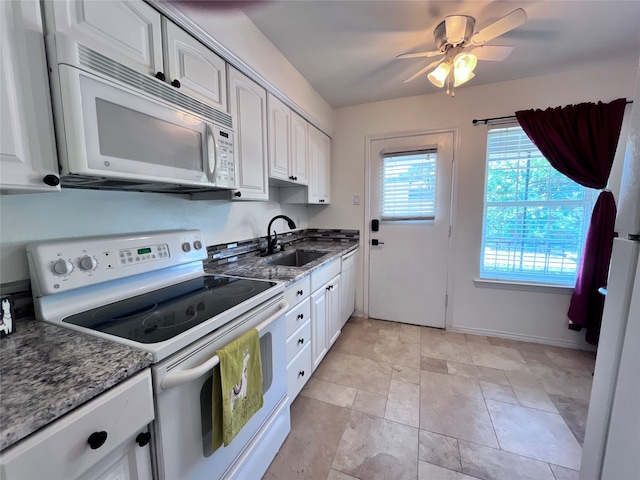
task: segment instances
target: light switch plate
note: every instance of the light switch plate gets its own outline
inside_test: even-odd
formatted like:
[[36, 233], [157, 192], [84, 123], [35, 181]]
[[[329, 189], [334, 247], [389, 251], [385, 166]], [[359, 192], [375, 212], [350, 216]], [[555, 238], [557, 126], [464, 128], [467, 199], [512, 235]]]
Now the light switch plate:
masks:
[[360, 205], [360, 196], [358, 195], [353, 195], [353, 205]]

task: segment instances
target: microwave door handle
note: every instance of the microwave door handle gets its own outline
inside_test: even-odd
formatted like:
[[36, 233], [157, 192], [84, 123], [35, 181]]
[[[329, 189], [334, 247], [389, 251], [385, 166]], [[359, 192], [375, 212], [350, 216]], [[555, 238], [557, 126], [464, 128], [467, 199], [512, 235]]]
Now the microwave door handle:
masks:
[[214, 136], [212, 125], [206, 122], [207, 151], [208, 163], [208, 169], [207, 174], [209, 178], [209, 182], [212, 184], [216, 184], [216, 178], [218, 167], [218, 161], [217, 148]]
[[[196, 379], [210, 371], [220, 362], [218, 355], [215, 355], [197, 367], [186, 370], [177, 370], [168, 373], [160, 383], [160, 390], [166, 390], [175, 387]], [[283, 300], [278, 305], [278, 310], [255, 328], [260, 333], [289, 309], [289, 305], [287, 301]]]

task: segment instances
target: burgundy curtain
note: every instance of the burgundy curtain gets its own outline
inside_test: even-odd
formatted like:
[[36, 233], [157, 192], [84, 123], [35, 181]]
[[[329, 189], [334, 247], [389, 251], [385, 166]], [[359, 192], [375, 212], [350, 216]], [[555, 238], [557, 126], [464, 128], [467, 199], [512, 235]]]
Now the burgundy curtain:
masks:
[[[622, 98], [607, 104], [600, 102], [596, 104], [590, 103], [538, 110], [517, 111], [515, 116], [528, 136], [554, 168], [581, 185], [592, 188], [601, 189], [606, 188], [618, 141], [627, 99]], [[616, 210], [615, 202], [611, 192], [603, 190], [600, 194], [594, 207], [576, 282], [568, 314], [570, 328], [576, 330], [587, 328], [586, 339], [590, 344], [598, 344], [604, 301], [604, 297], [598, 293], [598, 288], [606, 285], [613, 241]]]

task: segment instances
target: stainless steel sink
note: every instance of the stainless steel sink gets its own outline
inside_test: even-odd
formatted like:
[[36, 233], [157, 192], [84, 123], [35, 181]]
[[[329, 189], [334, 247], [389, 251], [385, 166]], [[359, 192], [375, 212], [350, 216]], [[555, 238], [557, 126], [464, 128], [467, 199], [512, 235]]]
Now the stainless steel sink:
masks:
[[269, 261], [267, 263], [271, 265], [301, 267], [323, 256], [327, 255], [327, 252], [310, 251], [300, 250], [296, 250], [292, 252]]

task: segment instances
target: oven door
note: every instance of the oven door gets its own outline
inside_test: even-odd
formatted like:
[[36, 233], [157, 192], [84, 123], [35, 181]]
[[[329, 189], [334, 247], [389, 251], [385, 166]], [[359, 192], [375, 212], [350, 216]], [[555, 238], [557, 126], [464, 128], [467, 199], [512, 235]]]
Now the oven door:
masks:
[[[286, 337], [284, 315], [287, 306], [280, 295], [230, 323], [171, 357], [152, 367], [156, 406], [156, 418], [154, 432], [156, 464], [158, 479], [217, 479], [232, 471], [245, 471], [264, 472], [289, 431], [289, 412], [286, 379]], [[264, 403], [262, 408], [253, 416], [228, 446], [212, 450], [212, 376], [211, 368], [193, 379], [193, 371], [197, 376], [199, 368], [213, 358], [217, 350], [270, 318], [276, 318], [260, 331], [260, 346], [262, 366]], [[266, 462], [266, 465], [242, 466], [237, 465], [247, 457], [245, 450], [260, 451], [265, 445], [274, 450], [271, 456], [251, 455], [247, 462]], [[268, 432], [274, 431], [270, 423], [278, 424], [279, 439], [269, 438]], [[253, 445], [259, 439], [262, 446]], [[286, 423], [286, 432], [281, 430]]]

